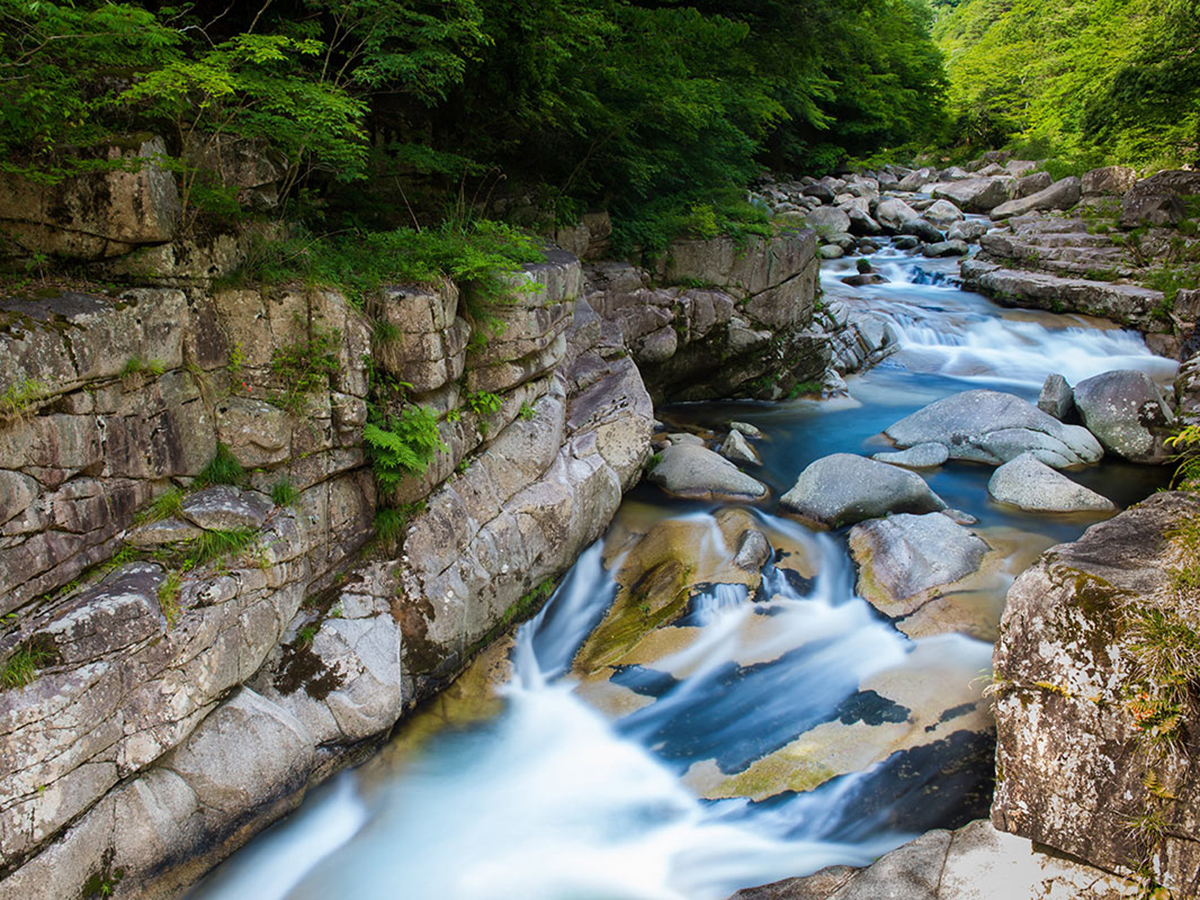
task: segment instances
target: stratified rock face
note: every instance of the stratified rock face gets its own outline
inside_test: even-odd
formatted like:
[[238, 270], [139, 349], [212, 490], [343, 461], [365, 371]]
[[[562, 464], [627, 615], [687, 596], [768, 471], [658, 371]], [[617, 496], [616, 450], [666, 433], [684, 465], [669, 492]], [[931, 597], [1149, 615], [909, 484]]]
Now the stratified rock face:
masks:
[[738, 396], [778, 399], [785, 396], [797, 383], [820, 380], [831, 357], [828, 337], [812, 325], [819, 264], [814, 233], [802, 230], [770, 239], [755, 239], [745, 248], [728, 239], [677, 241], [659, 263], [652, 281], [694, 286], [653, 287], [650, 272], [626, 263], [604, 262], [588, 266], [585, 289], [588, 302], [606, 322], [615, 325], [642, 372], [653, 397], [660, 400], [691, 400]]
[[[174, 236], [181, 210], [175, 176], [158, 165], [157, 159], [167, 154], [162, 137], [142, 135], [124, 145], [105, 148], [102, 158], [121, 164], [121, 168], [75, 176], [50, 186], [9, 173], [0, 174], [0, 230], [24, 250], [90, 260], [127, 253], [138, 245], [169, 242]], [[130, 171], [123, 170], [129, 162], [135, 165]]]
[[1107, 449], [1133, 462], [1159, 464], [1168, 461], [1172, 454], [1163, 442], [1170, 434], [1175, 421], [1174, 414], [1164, 401], [1156, 384], [1145, 373], [1134, 370], [1118, 370], [1104, 373], [1082, 381], [1074, 389], [1074, 400], [1085, 425]]
[[1120, 222], [1123, 227], [1130, 228], [1140, 225], [1164, 226], [1179, 224], [1187, 210], [1182, 198], [1200, 194], [1200, 172], [1178, 170], [1162, 171], [1138, 182], [1123, 195]]
[[1082, 195], [1080, 178], [1072, 176], [1054, 183], [1037, 192], [1021, 198], [1008, 201], [997, 206], [989, 212], [992, 219], [998, 219], [1025, 214], [1033, 211], [1070, 209], [1078, 203]]
[[932, 442], [946, 445], [950, 458], [1000, 465], [1028, 451], [1046, 464], [1056, 468], [1097, 462], [1103, 455], [1103, 447], [1084, 427], [1066, 425], [1014, 395], [986, 390], [973, 390], [942, 399], [912, 414], [887, 428], [885, 433], [903, 448]]
[[978, 570], [990, 548], [985, 542], [941, 513], [929, 513], [924, 515], [898, 514], [856, 525], [849, 534], [850, 551], [859, 569], [858, 594], [890, 618], [908, 615], [929, 601], [953, 590], [955, 584]]
[[810, 464], [799, 476], [795, 485], [781, 498], [780, 505], [784, 511], [819, 526], [836, 528], [895, 512], [923, 513], [943, 510], [947, 506], [928, 486], [920, 476], [907, 470], [852, 454], [841, 453], [825, 457]]
[[1075, 482], [1041, 462], [1033, 454], [1025, 453], [997, 468], [988, 484], [988, 492], [995, 500], [1029, 511], [1062, 512], [1101, 512], [1116, 511], [1116, 506], [1106, 498]]
[[[1196, 732], [1192, 726], [1196, 700], [1194, 686], [1185, 688], [1180, 744], [1161, 743], [1161, 754], [1150, 747], [1154, 728], [1172, 733], [1170, 716], [1153, 713], [1173, 668], [1172, 655], [1188, 653], [1187, 635], [1200, 629], [1200, 594], [1176, 573], [1195, 568], [1194, 544], [1167, 537], [1181, 527], [1194, 531], [1200, 523], [1200, 499], [1180, 493], [1159, 493], [1110, 521], [1091, 527], [1080, 541], [1055, 547], [1017, 579], [1010, 590], [993, 661], [998, 735], [997, 787], [992, 816], [995, 826], [1071, 854], [1108, 870], [1147, 863], [1176, 896], [1196, 896], [1200, 886], [1200, 814]], [[1162, 840], [1155, 840], [1155, 831], [1133, 827], [1147, 815], [1163, 822]]]
[[[962, 263], [962, 274], [965, 285], [995, 298], [1003, 303], [1056, 311], [1068, 310], [1106, 318], [1150, 332], [1167, 330], [1168, 326], [1154, 316], [1154, 311], [1164, 300], [1161, 292], [1133, 284], [1107, 282], [1003, 268], [994, 263], [973, 259]], [[983, 239], [984, 244], [992, 239], [993, 232]], [[994, 240], [1006, 240], [1001, 234]]]
[[981, 819], [952, 832], [933, 830], [885, 855], [867, 868], [831, 867], [809, 876], [738, 891], [730, 900], [945, 900], [1129, 900], [1139, 895], [1137, 885], [1102, 870], [1036, 849], [1029, 841], [999, 831]]

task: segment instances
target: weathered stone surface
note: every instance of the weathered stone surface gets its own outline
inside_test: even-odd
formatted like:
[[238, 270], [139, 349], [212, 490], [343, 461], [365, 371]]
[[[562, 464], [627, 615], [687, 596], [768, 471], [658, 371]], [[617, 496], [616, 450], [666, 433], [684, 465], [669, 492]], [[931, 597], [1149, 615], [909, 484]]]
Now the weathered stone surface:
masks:
[[988, 483], [988, 492], [995, 500], [1029, 511], [1062, 512], [1110, 512], [1118, 509], [1110, 500], [1077, 483], [1046, 465], [1031, 454], [1025, 453], [997, 468]]
[[1135, 168], [1123, 166], [1108, 166], [1090, 170], [1083, 174], [1081, 184], [1083, 197], [1092, 197], [1108, 195], [1122, 195], [1132, 188], [1137, 181], [1137, 174]]
[[1059, 374], [1049, 374], [1046, 379], [1041, 389], [1037, 403], [1039, 409], [1059, 420], [1064, 421], [1074, 408], [1074, 398], [1072, 389], [1064, 377]]
[[932, 193], [935, 198], [948, 200], [964, 212], [977, 213], [986, 213], [1008, 200], [1011, 195], [1015, 180], [1009, 175], [998, 177], [986, 177], [969, 179], [939, 186]]
[[1160, 172], [1137, 182], [1123, 195], [1120, 223], [1125, 229], [1144, 224], [1157, 226], [1174, 225], [1181, 221], [1185, 211], [1183, 197], [1200, 194], [1200, 172], [1179, 170], [1169, 170]]
[[677, 496], [703, 499], [758, 500], [766, 496], [767, 488], [762, 483], [740, 471], [733, 463], [707, 448], [693, 444], [674, 443], [662, 451], [661, 460], [647, 475], [647, 479], [660, 486], [669, 493]]
[[99, 158], [133, 165], [130, 171], [119, 168], [70, 177], [52, 185], [34, 182], [9, 172], [0, 177], [0, 229], [28, 253], [38, 252], [91, 260], [122, 254], [141, 244], [169, 242], [174, 236], [180, 214], [180, 201], [174, 175], [159, 166], [157, 160], [167, 153], [162, 137], [141, 134], [123, 146], [115, 144], [100, 150]]
[[897, 198], [888, 198], [880, 202], [875, 213], [875, 218], [883, 228], [891, 233], [898, 233], [905, 222], [919, 218], [919, 213], [905, 202]]
[[927, 257], [933, 258], [963, 256], [967, 255], [970, 249], [967, 243], [961, 240], [948, 240], [932, 243], [926, 243], [922, 245], [922, 253]]
[[267, 497], [252, 491], [242, 491], [227, 485], [218, 485], [192, 493], [182, 502], [181, 515], [195, 525], [205, 530], [231, 530], [239, 528], [261, 529], [274, 506]]
[[1037, 172], [1018, 178], [1016, 183], [1014, 196], [1019, 199], [1031, 196], [1050, 187], [1053, 183], [1052, 177], [1046, 172]]
[[1057, 209], [1069, 209], [1078, 203], [1082, 195], [1080, 178], [1072, 176], [1054, 183], [1042, 190], [1019, 199], [1010, 200], [997, 206], [990, 211], [991, 218], [998, 219], [1024, 214], [1035, 211]]
[[998, 465], [1029, 451], [1047, 465], [1057, 468], [1096, 462], [1103, 456], [1103, 447], [1085, 428], [1063, 424], [1015, 395], [985, 390], [973, 390], [942, 399], [908, 416], [886, 429], [885, 433], [903, 448], [931, 442], [941, 443], [948, 448], [950, 458], [968, 460]]
[[986, 543], [944, 515], [936, 512], [922, 515], [897, 514], [855, 525], [849, 534], [849, 547], [859, 571], [857, 593], [886, 615], [893, 617], [908, 615], [926, 603], [955, 589], [954, 584], [976, 572], [990, 548]]
[[975, 219], [952, 223], [946, 233], [947, 240], [976, 241], [987, 233], [989, 228], [987, 222]]
[[881, 452], [872, 455], [872, 459], [893, 465], [916, 469], [939, 467], [949, 459], [949, 452], [945, 444], [937, 443], [924, 443], [915, 445], [905, 450]]
[[869, 867], [857, 870], [841, 866], [826, 869], [809, 876], [740, 891], [729, 900], [1067, 900], [1131, 900], [1139, 894], [1136, 883], [1059, 854], [1049, 853], [1026, 840], [997, 830], [986, 820], [977, 820], [955, 831], [933, 830], [877, 860]]
[[1145, 373], [1134, 370], [1118, 370], [1100, 374], [1080, 382], [1074, 388], [1074, 400], [1084, 424], [1108, 450], [1135, 462], [1154, 464], [1164, 463], [1171, 457], [1171, 451], [1163, 444], [1175, 420], [1173, 412], [1163, 400], [1157, 385]]
[[758, 571], [770, 560], [773, 551], [767, 537], [760, 531], [756, 529], [747, 529], [740, 537], [736, 553], [733, 562], [737, 566], [748, 571]]
[[805, 220], [806, 225], [822, 236], [838, 233], [844, 233], [850, 231], [851, 221], [850, 217], [844, 210], [834, 207], [819, 207], [809, 212]]
[[1165, 330], [1166, 326], [1155, 317], [1154, 311], [1163, 301], [1162, 293], [1139, 285], [1094, 281], [1078, 278], [1067, 278], [1041, 273], [1001, 268], [995, 264], [972, 259], [964, 262], [961, 270], [965, 285], [989, 295], [1008, 305], [1026, 306], [1054, 311], [1072, 311], [1107, 318], [1150, 332]]
[[836, 528], [894, 512], [925, 513], [946, 509], [946, 504], [932, 491], [921, 477], [912, 472], [852, 454], [839, 453], [814, 461], [800, 474], [795, 485], [781, 498], [780, 505], [785, 512], [823, 527]]
[[[1179, 590], [1172, 582], [1179, 566], [1195, 565], [1186, 548], [1163, 536], [1184, 523], [1194, 523], [1200, 515], [1200, 501], [1183, 493], [1158, 493], [1110, 521], [1091, 527], [1079, 541], [1054, 547], [1018, 578], [1010, 589], [994, 658], [999, 778], [991, 817], [996, 826], [1111, 870], [1149, 858], [1157, 880], [1182, 897], [1197, 893], [1200, 868], [1200, 806], [1193, 802], [1197, 775], [1195, 757], [1172, 751], [1158, 755], [1147, 744], [1146, 723], [1139, 728], [1137, 691], [1155, 689], [1137, 663], [1141, 617], [1154, 613], [1194, 630], [1200, 625], [1200, 608], [1194, 591]], [[1153, 848], [1128, 822], [1150, 809], [1164, 818], [1162, 845]], [[1150, 771], [1161, 788], [1157, 798], [1145, 786]]]
[[961, 210], [952, 203], [946, 200], [939, 199], [923, 211], [921, 216], [932, 223], [938, 228], [944, 230], [955, 222], [961, 221], [965, 218]]
[[722, 443], [718, 453], [735, 463], [757, 465], [761, 465], [761, 459], [756, 451], [748, 442], [743, 434], [733, 428]]

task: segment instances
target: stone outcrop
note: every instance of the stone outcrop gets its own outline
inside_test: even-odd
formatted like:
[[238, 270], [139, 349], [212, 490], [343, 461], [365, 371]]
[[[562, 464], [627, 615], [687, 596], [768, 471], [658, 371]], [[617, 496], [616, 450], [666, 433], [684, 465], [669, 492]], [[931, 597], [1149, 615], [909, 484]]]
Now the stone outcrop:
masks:
[[166, 150], [162, 137], [136, 134], [118, 143], [90, 148], [86, 154], [102, 168], [53, 183], [29, 179], [14, 173], [0, 174], [0, 233], [15, 245], [17, 255], [54, 254], [91, 261], [127, 253], [139, 245], [166, 243], [174, 237], [182, 211], [174, 174], [158, 165]]
[[1173, 429], [1175, 417], [1154, 381], [1144, 373], [1136, 370], [1114, 370], [1080, 381], [1073, 391], [1074, 402], [1086, 427], [1099, 439], [1106, 449], [1134, 462], [1153, 464], [1165, 463], [1173, 454], [1165, 444]]
[[[114, 896], [169, 897], [301, 799], [307, 786], [327, 776], [458, 671], [513, 609], [522, 609], [602, 531], [648, 455], [653, 407], [620, 335], [583, 300], [581, 265], [569, 254], [554, 252], [513, 277], [513, 298], [497, 311], [507, 326], [495, 339], [473, 346], [456, 285], [386, 287], [369, 305], [379, 329], [332, 291], [140, 289], [116, 297], [70, 294], [39, 301], [4, 301], [0, 373], [28, 395], [0, 424], [0, 578], [6, 622], [0, 655], [35, 654], [32, 683], [0, 691], [0, 730], [7, 755], [0, 781], [4, 891], [74, 897], [89, 878], [122, 870]], [[442, 445], [423, 472], [414, 472], [379, 499], [407, 515], [397, 560], [357, 563], [354, 555], [370, 536], [378, 498], [361, 442], [370, 391], [376, 408], [397, 417], [420, 405], [436, 422]], [[219, 462], [231, 485], [199, 486]], [[385, 379], [369, 384], [366, 358]], [[96, 568], [116, 555], [113, 571]]]
[[1052, 548], [1010, 588], [993, 661], [998, 736], [997, 789], [992, 815], [995, 826], [1115, 872], [1145, 868], [1177, 896], [1194, 896], [1200, 889], [1200, 823], [1197, 819], [1195, 735], [1189, 725], [1196, 702], [1191, 672], [1200, 610], [1194, 583], [1196, 561], [1193, 535], [1200, 516], [1200, 501], [1183, 493], [1159, 493], [1110, 521], [1092, 527], [1079, 541]]
[[829, 338], [812, 326], [818, 269], [815, 237], [811, 231], [796, 231], [769, 240], [756, 238], [745, 248], [728, 238], [675, 242], [654, 273], [659, 284], [674, 281], [681, 286], [654, 288], [650, 272], [626, 263], [604, 262], [587, 267], [586, 299], [606, 322], [615, 324], [657, 400], [687, 400], [739, 396], [773, 399], [785, 396], [797, 384], [822, 378], [830, 358]]

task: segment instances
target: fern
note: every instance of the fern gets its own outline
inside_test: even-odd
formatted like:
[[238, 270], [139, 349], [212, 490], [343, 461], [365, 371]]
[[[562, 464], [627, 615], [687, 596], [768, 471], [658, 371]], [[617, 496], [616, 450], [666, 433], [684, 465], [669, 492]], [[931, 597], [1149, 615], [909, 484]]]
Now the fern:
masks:
[[364, 425], [363, 438], [379, 485], [384, 491], [394, 489], [406, 476], [423, 473], [436, 453], [447, 449], [438, 432], [436, 414], [426, 407], [414, 407], [404, 411], [400, 416], [387, 419], [383, 426], [369, 422]]

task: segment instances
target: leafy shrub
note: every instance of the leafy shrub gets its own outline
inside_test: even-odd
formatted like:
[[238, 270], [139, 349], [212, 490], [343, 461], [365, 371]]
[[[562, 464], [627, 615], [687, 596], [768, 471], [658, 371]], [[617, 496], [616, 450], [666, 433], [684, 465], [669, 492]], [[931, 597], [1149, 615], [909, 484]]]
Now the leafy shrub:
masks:
[[413, 406], [407, 409], [399, 416], [388, 418], [381, 424], [370, 422], [364, 425], [363, 438], [379, 488], [389, 492], [410, 475], [423, 473], [436, 453], [447, 449], [438, 432], [436, 415], [430, 408]]

